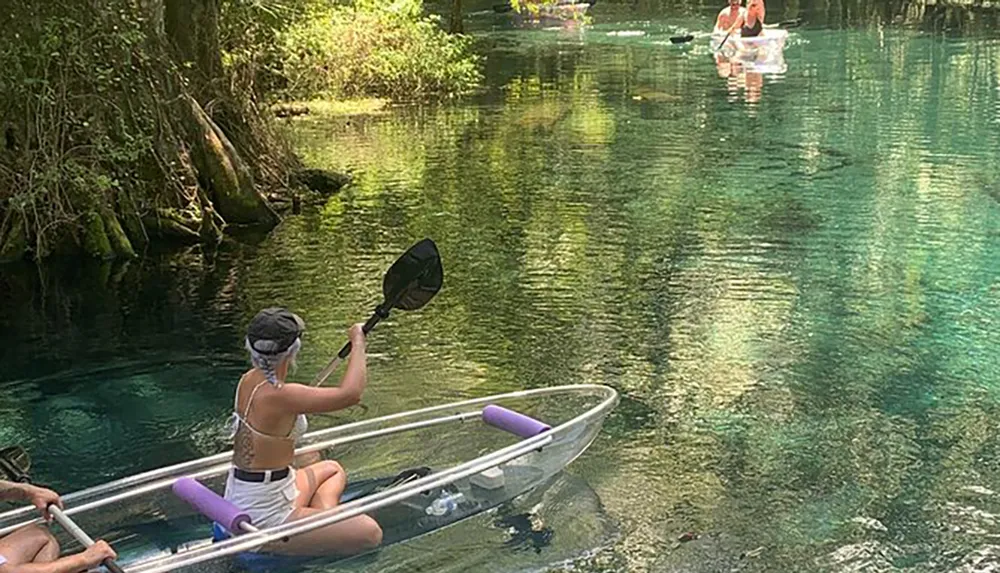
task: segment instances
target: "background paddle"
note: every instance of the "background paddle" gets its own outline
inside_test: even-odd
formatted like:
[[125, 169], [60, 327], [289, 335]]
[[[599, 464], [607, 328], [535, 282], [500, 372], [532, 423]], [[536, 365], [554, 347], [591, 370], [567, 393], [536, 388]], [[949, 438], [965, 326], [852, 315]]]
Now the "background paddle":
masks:
[[[762, 26], [766, 29], [771, 29], [780, 28], [787, 29], [799, 27], [803, 23], [801, 19], [785, 20], [775, 24], [766, 24]], [[691, 42], [697, 37], [689, 34], [687, 35], [670, 37], [669, 39], [672, 44], [681, 44]], [[718, 46], [721, 47], [728, 39], [729, 35], [728, 33], [724, 41]], [[717, 47], [714, 51], [718, 51]]]
[[[30, 482], [30, 457], [25, 449], [17, 445], [0, 449], [0, 472], [12, 481], [26, 483]], [[48, 507], [48, 511], [67, 532], [85, 547], [89, 547], [95, 544], [94, 540], [88, 535], [57, 506], [53, 504]], [[123, 569], [112, 559], [105, 559], [102, 564], [112, 573], [124, 573]]]
[[801, 26], [803, 22], [799, 17], [795, 19], [783, 21], [775, 24], [764, 24], [763, 27], [767, 29], [780, 28], [788, 29], [797, 27]]
[[[437, 294], [443, 283], [443, 270], [438, 249], [431, 239], [424, 239], [411, 247], [393, 263], [386, 273], [383, 280], [383, 302], [377, 306], [372, 315], [363, 326], [363, 330], [366, 335], [383, 319], [387, 318], [393, 308], [404, 310], [415, 310], [424, 306]], [[349, 341], [330, 362], [317, 375], [313, 382], [314, 386], [321, 385], [350, 353], [351, 345]]]

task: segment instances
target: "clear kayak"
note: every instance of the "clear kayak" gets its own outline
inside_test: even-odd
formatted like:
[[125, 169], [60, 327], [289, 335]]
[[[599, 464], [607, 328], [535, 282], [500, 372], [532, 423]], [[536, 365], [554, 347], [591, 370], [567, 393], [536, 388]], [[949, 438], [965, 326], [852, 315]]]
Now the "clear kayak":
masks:
[[[231, 570], [234, 563], [241, 569], [268, 570], [293, 558], [267, 553], [265, 546], [361, 514], [372, 515], [383, 529], [383, 546], [423, 535], [503, 504], [546, 482], [586, 450], [599, 433], [605, 419], [619, 399], [613, 388], [599, 385], [576, 385], [514, 392], [400, 413], [308, 433], [300, 440], [297, 454], [338, 460], [347, 470], [351, 481], [339, 507], [269, 529], [245, 526], [245, 530], [230, 532], [215, 514], [199, 509], [181, 490], [190, 485], [201, 489], [206, 496], [219, 500], [230, 465], [231, 451], [143, 473], [62, 496], [65, 516], [92, 537], [106, 539], [119, 553], [118, 565], [127, 573], [206, 570]], [[39, 520], [34, 507], [23, 507], [0, 514], [0, 536]], [[80, 548], [62, 529], [56, 532], [67, 553]]]
[[788, 69], [784, 59], [784, 51], [789, 35], [788, 30], [773, 28], [765, 28], [759, 36], [744, 38], [735, 33], [726, 38], [725, 32], [716, 29], [711, 36], [711, 44], [718, 56], [738, 62], [751, 71], [763, 73], [782, 73]]

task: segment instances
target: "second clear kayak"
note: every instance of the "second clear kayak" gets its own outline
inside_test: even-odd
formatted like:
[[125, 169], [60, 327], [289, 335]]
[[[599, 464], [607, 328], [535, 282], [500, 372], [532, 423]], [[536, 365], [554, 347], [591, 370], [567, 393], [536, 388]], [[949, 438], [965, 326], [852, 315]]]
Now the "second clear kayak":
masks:
[[717, 55], [740, 63], [756, 71], [763, 73], [773, 72], [778, 73], [784, 72], [787, 68], [784, 61], [784, 51], [789, 35], [788, 30], [773, 28], [765, 28], [759, 36], [744, 38], [737, 33], [731, 34], [727, 40], [725, 31], [715, 30], [711, 36], [711, 44]]

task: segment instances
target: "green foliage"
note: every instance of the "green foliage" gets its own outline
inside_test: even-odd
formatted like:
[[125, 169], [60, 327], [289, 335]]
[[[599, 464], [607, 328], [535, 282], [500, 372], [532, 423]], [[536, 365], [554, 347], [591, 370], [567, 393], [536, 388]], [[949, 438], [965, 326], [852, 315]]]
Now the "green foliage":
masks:
[[518, 12], [525, 12], [537, 15], [541, 12], [542, 9], [555, 7], [559, 3], [558, 0], [510, 0], [510, 3], [513, 9]]
[[[13, 32], [0, 34], [0, 220], [0, 241], [11, 242], [6, 251], [20, 252], [22, 239], [37, 260], [57, 252], [106, 252], [98, 231], [115, 233], [121, 220], [138, 221], [163, 208], [184, 209], [211, 201], [191, 159], [190, 126], [176, 108], [181, 95], [195, 95], [240, 152], [254, 158], [253, 181], [274, 184], [284, 181], [283, 145], [269, 136], [267, 124], [257, 113], [257, 102], [267, 98], [311, 98], [322, 95], [403, 98], [456, 95], [472, 89], [480, 79], [476, 58], [469, 51], [469, 39], [444, 33], [436, 18], [424, 15], [421, 0], [358, 0], [349, 6], [324, 0], [225, 0], [219, 3], [218, 31], [213, 20], [191, 38], [218, 38], [224, 67], [221, 77], [204, 78], [174, 60], [178, 46], [163, 28], [160, 2], [51, 0], [44, 2], [16, 2], [0, 11], [0, 27]], [[133, 240], [146, 238], [141, 229], [126, 225]]]
[[481, 80], [477, 57], [470, 52], [470, 38], [446, 33], [440, 26], [438, 16], [424, 16], [422, 0], [357, 0], [350, 6], [312, 6], [308, 14], [279, 35], [278, 44], [281, 55], [281, 75], [287, 82], [281, 91], [282, 96], [293, 99], [304, 99], [318, 96], [349, 97], [370, 96], [402, 99], [458, 95], [471, 91]]
[[0, 106], [0, 128], [5, 136], [0, 153], [0, 219], [18, 220], [25, 226], [36, 256], [44, 256], [53, 249], [52, 237], [78, 234], [83, 224], [80, 214], [124, 199], [123, 194], [132, 188], [143, 165], [155, 162], [152, 135], [156, 130], [156, 113], [147, 109], [153, 102], [140, 96], [141, 87], [149, 82], [142, 70], [149, 64], [141, 18], [128, 2], [113, 2], [100, 11], [71, 3], [18, 3], [5, 17], [13, 18], [18, 32], [0, 37], [0, 90], [5, 96]]
[[[533, 19], [539, 19], [544, 17], [553, 18], [561, 20], [573, 20], [579, 23], [589, 23], [590, 19], [585, 12], [573, 8], [571, 4], [564, 3], [559, 0], [509, 0], [510, 4], [514, 11]], [[585, 0], [575, 0], [581, 3]]]
[[283, 53], [280, 44], [282, 35], [296, 22], [308, 17], [311, 11], [324, 4], [321, 0], [228, 0], [220, 5], [220, 39], [224, 64], [234, 78], [244, 86], [261, 96], [265, 96], [283, 87], [286, 83], [281, 75]]

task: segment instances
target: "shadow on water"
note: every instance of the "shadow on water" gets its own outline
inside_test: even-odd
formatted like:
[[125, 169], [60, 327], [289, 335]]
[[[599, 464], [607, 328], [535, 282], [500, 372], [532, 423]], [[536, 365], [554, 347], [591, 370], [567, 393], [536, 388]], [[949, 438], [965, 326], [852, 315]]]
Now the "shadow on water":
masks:
[[[238, 258], [228, 255], [209, 262], [198, 254], [177, 254], [128, 263], [56, 261], [43, 267], [5, 265], [0, 280], [7, 301], [0, 312], [0, 328], [15, 334], [4, 341], [4, 371], [1, 375], [3, 423], [2, 441], [26, 446], [34, 454], [36, 475], [54, 487], [77, 489], [149, 467], [153, 458], [163, 464], [188, 459], [225, 447], [209, 415], [218, 401], [229, 397], [232, 385], [217, 383], [224, 378], [236, 379], [244, 364], [239, 342], [241, 315], [231, 277]], [[67, 461], [76, 468], [69, 474], [63, 469]]]

